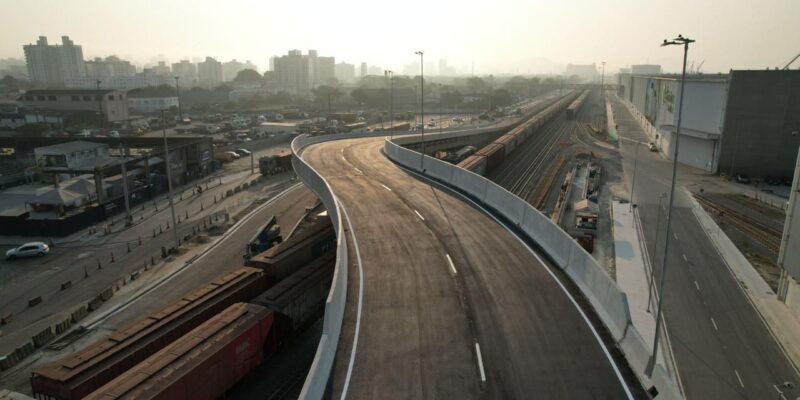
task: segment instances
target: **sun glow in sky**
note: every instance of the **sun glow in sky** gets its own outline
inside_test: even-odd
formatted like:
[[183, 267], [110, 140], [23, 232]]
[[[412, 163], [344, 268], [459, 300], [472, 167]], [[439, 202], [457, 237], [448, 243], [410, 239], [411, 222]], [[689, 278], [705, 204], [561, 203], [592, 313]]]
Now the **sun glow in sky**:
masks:
[[690, 62], [703, 63], [703, 72], [726, 72], [730, 69], [760, 69], [782, 65], [800, 51], [800, 0], [674, 0], [670, 1], [608, 0], [539, 1], [535, 0], [455, 1], [417, 0], [397, 1], [319, 0], [301, 1], [192, 0], [132, 1], [60, 0], [0, 0], [2, 14], [0, 28], [0, 57], [23, 58], [22, 44], [34, 43], [39, 35], [48, 36], [50, 43], [59, 43], [63, 34], [83, 46], [84, 58], [103, 57], [114, 54], [140, 65], [151, 64], [161, 56], [169, 62], [211, 56], [223, 62], [233, 58], [252, 61], [265, 71], [270, 56], [284, 54], [291, 49], [317, 49], [320, 55], [336, 57], [336, 62], [367, 63], [401, 71], [403, 65], [414, 62], [416, 50], [425, 50], [426, 63], [444, 59], [465, 73], [474, 65], [475, 73], [539, 73], [562, 72], [565, 64], [608, 61], [607, 69], [612, 72], [625, 65], [646, 63], [661, 64], [667, 72], [680, 70], [681, 55], [678, 48], [659, 48], [660, 41], [681, 34], [698, 40], [690, 52]]

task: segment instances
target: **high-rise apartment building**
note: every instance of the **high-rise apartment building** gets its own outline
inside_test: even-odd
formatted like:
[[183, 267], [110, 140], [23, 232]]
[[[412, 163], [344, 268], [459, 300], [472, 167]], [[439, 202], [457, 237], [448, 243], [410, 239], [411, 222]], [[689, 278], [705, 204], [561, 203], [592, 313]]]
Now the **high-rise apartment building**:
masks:
[[222, 64], [222, 71], [223, 81], [228, 82], [233, 80], [237, 75], [240, 71], [247, 69], [257, 70], [257, 66], [249, 60], [243, 63], [233, 59], [232, 61], [226, 62]]
[[197, 71], [199, 84], [207, 86], [214, 86], [220, 84], [223, 80], [223, 72], [222, 63], [211, 57], [206, 57], [204, 61], [197, 64]]
[[311, 89], [330, 82], [335, 78], [335, 61], [334, 57], [319, 57], [316, 50], [310, 50], [308, 55], [303, 55], [300, 50], [290, 50], [287, 55], [276, 57], [272, 61], [274, 65], [275, 77], [275, 82], [278, 90], [283, 90], [294, 94], [307, 95]]
[[157, 65], [152, 68], [153, 72], [157, 75], [162, 76], [169, 76], [171, 73], [171, 69], [169, 65], [168, 65], [163, 61], [159, 61]]
[[368, 73], [368, 69], [367, 64], [366, 62], [362, 62], [360, 66], [360, 77], [362, 78], [366, 77]]
[[115, 56], [110, 56], [103, 59], [98, 57], [93, 60], [85, 62], [86, 74], [87, 77], [95, 78], [118, 77], [131, 77], [136, 75], [136, 67], [126, 60], [122, 60]]
[[342, 82], [352, 82], [355, 78], [355, 65], [343, 62], [335, 64], [335, 71], [334, 69], [335, 78]]
[[66, 79], [86, 76], [85, 65], [81, 46], [76, 46], [68, 36], [62, 36], [62, 45], [49, 45], [45, 36], [40, 36], [35, 44], [23, 45], [29, 77], [34, 83], [57, 87], [64, 86]]
[[179, 84], [183, 86], [190, 87], [197, 83], [197, 68], [196, 64], [192, 63], [188, 60], [182, 60], [178, 63], [172, 63], [172, 72], [173, 76], [177, 76], [179, 79]]

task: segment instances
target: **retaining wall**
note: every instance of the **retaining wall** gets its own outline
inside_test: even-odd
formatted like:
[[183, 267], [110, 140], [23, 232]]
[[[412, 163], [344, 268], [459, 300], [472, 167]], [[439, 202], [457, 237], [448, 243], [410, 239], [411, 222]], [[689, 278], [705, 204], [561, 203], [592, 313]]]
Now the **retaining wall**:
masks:
[[627, 358], [629, 364], [647, 390], [654, 386], [659, 393], [657, 399], [682, 399], [681, 392], [662, 366], [657, 365], [650, 379], [644, 373], [649, 357], [650, 350], [632, 323], [626, 296], [595, 260], [570, 236], [532, 206], [488, 179], [448, 163], [426, 156], [422, 160], [420, 154], [399, 145], [387, 139], [384, 144], [384, 150], [390, 159], [402, 166], [430, 177], [476, 200], [519, 229], [541, 248], [552, 261], [568, 275], [579, 288]]

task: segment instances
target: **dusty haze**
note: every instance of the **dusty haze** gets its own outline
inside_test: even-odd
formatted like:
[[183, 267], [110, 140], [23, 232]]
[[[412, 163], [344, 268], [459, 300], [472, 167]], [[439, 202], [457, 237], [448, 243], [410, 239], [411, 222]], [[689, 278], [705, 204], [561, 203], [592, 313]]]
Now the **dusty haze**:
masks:
[[0, 25], [0, 57], [23, 58], [22, 45], [35, 42], [38, 35], [48, 36], [51, 43], [60, 43], [61, 35], [67, 35], [83, 47], [85, 59], [114, 54], [140, 65], [152, 63], [160, 54], [168, 61], [212, 56], [224, 61], [232, 58], [252, 60], [262, 70], [267, 69], [269, 56], [284, 54], [288, 49], [317, 49], [320, 54], [355, 64], [362, 62], [398, 70], [415, 59], [414, 50], [425, 50], [427, 63], [443, 58], [463, 71], [474, 65], [475, 73], [539, 73], [562, 72], [564, 64], [608, 61], [609, 72], [633, 63], [660, 63], [667, 72], [680, 69], [680, 50], [658, 48], [662, 39], [681, 33], [696, 39], [689, 61], [704, 62], [703, 72], [709, 72], [781, 66], [800, 51], [800, 0], [708, 0], [656, 2], [636, 0], [584, 1], [457, 1], [439, 2], [415, 0], [388, 3], [371, 1], [177, 1], [145, 2], [0, 0], [4, 16]]

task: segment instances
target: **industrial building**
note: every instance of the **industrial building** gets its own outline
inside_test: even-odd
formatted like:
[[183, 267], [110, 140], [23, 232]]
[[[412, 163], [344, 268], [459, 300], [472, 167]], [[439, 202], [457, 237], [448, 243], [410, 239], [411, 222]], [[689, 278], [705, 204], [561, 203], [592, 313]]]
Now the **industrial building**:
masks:
[[[728, 74], [687, 76], [685, 87], [686, 95], [683, 102], [679, 162], [713, 173], [723, 173], [730, 176], [741, 173], [759, 178], [792, 176], [800, 138], [800, 71], [773, 70], [769, 71], [732, 71]], [[678, 114], [677, 110], [680, 93], [680, 75], [645, 75], [619, 74], [619, 95], [633, 106], [647, 125], [651, 140], [667, 158], [671, 159]]]
[[129, 114], [128, 101], [126, 91], [111, 89], [100, 90], [78, 89], [54, 89], [50, 90], [29, 90], [18, 98], [24, 110], [34, 110], [40, 113], [53, 114], [65, 114], [79, 112], [96, 112], [100, 111], [104, 114], [105, 120], [111, 122], [128, 120]]

